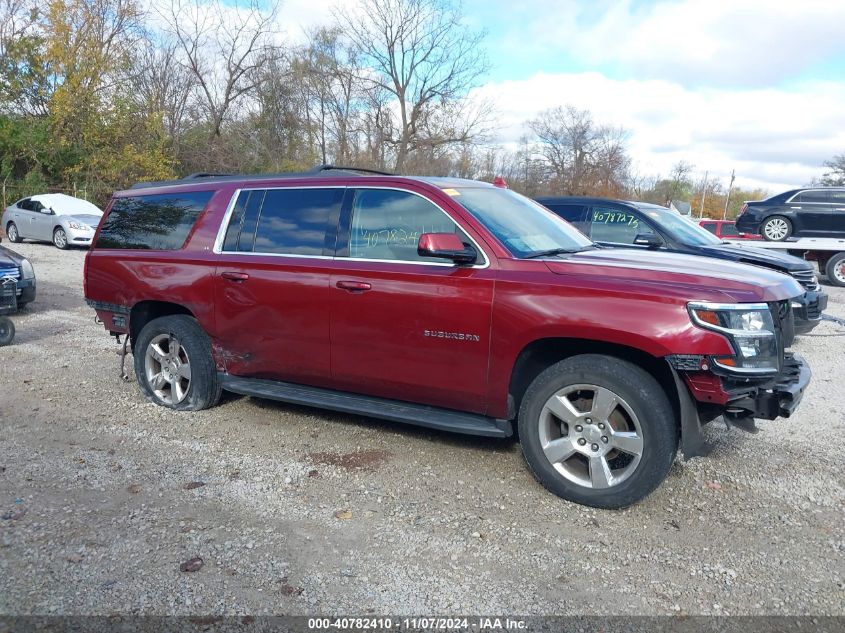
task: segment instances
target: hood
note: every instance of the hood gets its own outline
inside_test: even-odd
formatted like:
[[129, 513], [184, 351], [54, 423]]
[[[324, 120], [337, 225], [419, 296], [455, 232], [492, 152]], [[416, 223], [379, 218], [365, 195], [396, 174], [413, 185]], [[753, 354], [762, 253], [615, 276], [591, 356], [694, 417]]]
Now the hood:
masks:
[[546, 260], [549, 270], [558, 275], [577, 275], [581, 277], [594, 277], [593, 283], [597, 286], [609, 283], [618, 286], [621, 281], [627, 291], [664, 295], [687, 301], [695, 300], [725, 302], [768, 302], [785, 300], [802, 295], [804, 291], [795, 279], [782, 273], [757, 266], [751, 266], [736, 262], [698, 256], [625, 249], [597, 249]]
[[1, 245], [0, 246], [0, 266], [12, 264], [19, 266], [25, 258], [17, 253]]
[[731, 244], [717, 244], [698, 247], [701, 252], [711, 254], [715, 257], [724, 257], [728, 256], [735, 261], [739, 261], [758, 266], [762, 266], [791, 273], [803, 271], [813, 271], [813, 265], [798, 257], [775, 251], [769, 251], [765, 249]]

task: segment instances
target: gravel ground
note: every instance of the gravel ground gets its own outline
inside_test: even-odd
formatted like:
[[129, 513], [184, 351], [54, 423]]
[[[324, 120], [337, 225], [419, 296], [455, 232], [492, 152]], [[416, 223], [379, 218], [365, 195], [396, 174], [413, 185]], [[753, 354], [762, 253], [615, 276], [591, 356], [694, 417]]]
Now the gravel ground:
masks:
[[[232, 395], [210, 412], [174, 413], [145, 402], [135, 385], [119, 382], [117, 348], [83, 302], [81, 276], [84, 251], [61, 252], [49, 245], [21, 244], [14, 248], [32, 259], [39, 277], [39, 300], [15, 319], [19, 333], [13, 346], [0, 349], [0, 614], [189, 614], [346, 613], [413, 614], [440, 613], [601, 614], [845, 614], [845, 544], [842, 446], [830, 438], [845, 437], [845, 394], [841, 389], [845, 358], [845, 329], [826, 322], [794, 346], [811, 362], [815, 379], [794, 418], [765, 423], [755, 436], [714, 423], [706, 431], [715, 449], [710, 457], [678, 462], [660, 489], [643, 502], [625, 511], [598, 511], [566, 502], [546, 492], [531, 477], [514, 442], [456, 436]], [[845, 318], [845, 289], [830, 288], [830, 314]], [[199, 571], [179, 571], [195, 556], [203, 560]]]

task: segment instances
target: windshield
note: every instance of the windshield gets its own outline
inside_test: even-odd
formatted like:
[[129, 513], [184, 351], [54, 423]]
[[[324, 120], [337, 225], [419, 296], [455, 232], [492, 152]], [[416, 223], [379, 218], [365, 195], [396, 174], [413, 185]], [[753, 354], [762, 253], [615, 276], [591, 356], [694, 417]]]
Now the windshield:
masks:
[[682, 244], [700, 246], [720, 244], [720, 239], [699, 225], [667, 209], [649, 208], [642, 208], [642, 212], [661, 228]]
[[575, 252], [594, 247], [589, 239], [567, 222], [544, 207], [521, 195], [510, 190], [498, 188], [462, 188], [443, 190], [456, 200], [492, 233], [515, 257], [522, 258], [541, 256], [548, 251]]

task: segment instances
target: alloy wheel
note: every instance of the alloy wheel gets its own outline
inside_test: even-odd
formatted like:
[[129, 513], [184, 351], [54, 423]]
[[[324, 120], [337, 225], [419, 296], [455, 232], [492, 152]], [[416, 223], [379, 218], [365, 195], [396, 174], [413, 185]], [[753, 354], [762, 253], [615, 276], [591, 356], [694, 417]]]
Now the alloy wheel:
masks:
[[566, 479], [586, 488], [598, 489], [609, 488], [619, 485], [632, 475], [640, 463], [644, 445], [643, 435], [639, 421], [631, 406], [618, 394], [604, 387], [591, 384], [576, 384], [558, 391], [547, 400], [541, 412], [539, 422], [539, 439], [544, 454], [555, 469]]
[[147, 347], [145, 358], [145, 376], [150, 388], [156, 397], [166, 404], [173, 405], [181, 403], [187, 396], [191, 381], [191, 366], [187, 351], [176, 337], [170, 334], [160, 334], [152, 339]]
[[789, 229], [787, 222], [780, 218], [774, 218], [765, 225], [764, 230], [766, 237], [773, 241], [779, 241], [784, 239], [788, 235]]
[[18, 232], [15, 224], [11, 223], [10, 224], [7, 231], [7, 235], [10, 241], [15, 243], [18, 242]]
[[67, 245], [67, 235], [63, 229], [59, 228], [54, 233], [54, 245], [63, 250]]

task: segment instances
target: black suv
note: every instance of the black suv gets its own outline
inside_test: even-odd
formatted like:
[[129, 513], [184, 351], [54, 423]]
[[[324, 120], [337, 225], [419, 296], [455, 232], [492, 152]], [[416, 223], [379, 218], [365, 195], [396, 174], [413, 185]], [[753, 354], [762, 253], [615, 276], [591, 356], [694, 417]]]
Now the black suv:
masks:
[[845, 187], [824, 187], [791, 190], [762, 201], [751, 201], [744, 204], [736, 223], [737, 229], [742, 232], [751, 233], [759, 233], [765, 239], [771, 241], [782, 241], [792, 237], [845, 237]]
[[821, 289], [812, 264], [798, 257], [748, 246], [736, 246], [724, 242], [694, 222], [664, 207], [647, 203], [583, 197], [541, 197], [536, 200], [577, 227], [594, 241], [604, 246], [662, 250], [684, 254], [717, 258], [769, 268], [793, 276], [803, 287], [806, 293], [793, 301], [796, 333], [803, 334], [812, 330], [820, 321], [822, 311], [827, 308], [828, 296]]

